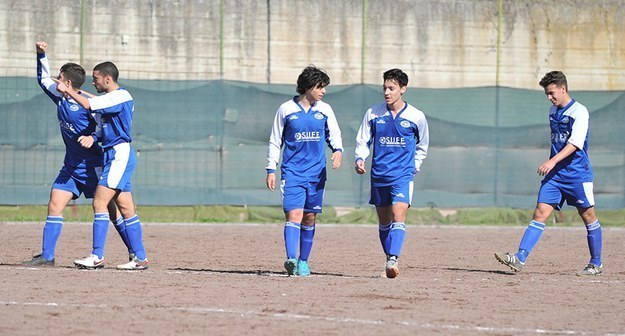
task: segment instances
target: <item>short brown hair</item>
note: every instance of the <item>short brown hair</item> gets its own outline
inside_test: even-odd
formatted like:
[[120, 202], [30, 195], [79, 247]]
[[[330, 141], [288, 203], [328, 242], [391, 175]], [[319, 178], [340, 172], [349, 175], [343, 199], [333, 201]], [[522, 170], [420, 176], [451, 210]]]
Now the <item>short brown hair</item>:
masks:
[[568, 86], [567, 79], [563, 72], [559, 71], [552, 71], [550, 72], [549, 72], [540, 80], [539, 85], [545, 88], [551, 84], [554, 84], [559, 87], [565, 86], [568, 92]]

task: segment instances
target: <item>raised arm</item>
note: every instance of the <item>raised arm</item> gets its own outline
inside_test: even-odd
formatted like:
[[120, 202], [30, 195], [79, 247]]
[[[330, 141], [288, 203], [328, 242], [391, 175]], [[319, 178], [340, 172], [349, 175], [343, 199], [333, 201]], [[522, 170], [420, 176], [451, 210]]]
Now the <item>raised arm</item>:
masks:
[[49, 97], [56, 103], [62, 98], [62, 94], [56, 90], [56, 84], [52, 78], [51, 79], [51, 74], [48, 60], [45, 53], [48, 47], [47, 43], [43, 41], [37, 41], [35, 44], [37, 56], [37, 77], [38, 83], [44, 92]]

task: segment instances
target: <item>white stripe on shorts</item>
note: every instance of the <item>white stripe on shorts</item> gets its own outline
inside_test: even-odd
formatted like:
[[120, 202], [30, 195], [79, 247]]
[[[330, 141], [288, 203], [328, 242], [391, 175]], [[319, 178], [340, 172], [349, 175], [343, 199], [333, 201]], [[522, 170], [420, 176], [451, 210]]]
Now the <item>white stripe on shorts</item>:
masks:
[[108, 187], [113, 189], [117, 188], [122, 177], [126, 170], [128, 164], [130, 152], [130, 143], [121, 143], [114, 146], [115, 154], [114, 160], [111, 162], [107, 180]]
[[585, 182], [583, 183], [582, 183], [585, 195], [588, 201], [590, 206], [594, 206], [595, 204], [593, 189], [593, 182]]

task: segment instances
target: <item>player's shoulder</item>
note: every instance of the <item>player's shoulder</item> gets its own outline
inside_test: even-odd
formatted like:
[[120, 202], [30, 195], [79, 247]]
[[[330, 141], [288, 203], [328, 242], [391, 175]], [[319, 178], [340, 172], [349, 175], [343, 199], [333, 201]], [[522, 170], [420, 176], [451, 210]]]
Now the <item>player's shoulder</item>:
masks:
[[409, 120], [415, 123], [418, 123], [418, 121], [426, 119], [425, 114], [424, 112], [412, 105], [408, 103], [407, 104], [405, 111], [401, 114], [401, 118]]
[[129, 91], [124, 88], [120, 88], [110, 93], [112, 96], [113, 97], [120, 100], [121, 101], [131, 101], [133, 100], [132, 96]]
[[326, 115], [334, 114], [333, 110], [330, 104], [327, 103], [323, 101], [317, 101], [315, 105], [315, 110], [320, 112]]
[[571, 112], [580, 113], [588, 113], [588, 110], [586, 106], [577, 101], [576, 100], [570, 108]]
[[406, 108], [405, 113], [411, 114], [419, 116], [425, 116], [425, 114], [423, 111], [408, 103]]
[[279, 107], [277, 111], [277, 113], [283, 116], [283, 117], [298, 111], [300, 110], [299, 106], [297, 105], [293, 99], [292, 99], [282, 103]]
[[373, 118], [379, 117], [384, 115], [389, 111], [385, 102], [381, 103], [379, 103], [372, 106], [368, 109], [366, 113], [370, 115], [372, 119]]

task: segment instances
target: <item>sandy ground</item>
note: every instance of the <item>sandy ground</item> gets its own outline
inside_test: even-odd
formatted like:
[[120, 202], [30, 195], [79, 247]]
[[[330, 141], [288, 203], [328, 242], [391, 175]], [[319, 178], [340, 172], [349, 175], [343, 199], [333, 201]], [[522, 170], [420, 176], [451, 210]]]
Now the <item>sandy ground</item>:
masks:
[[91, 243], [91, 225], [66, 223], [57, 248], [56, 267], [36, 268], [21, 267], [20, 262], [40, 252], [42, 223], [0, 223], [0, 335], [385, 335], [625, 335], [625, 264], [622, 251], [625, 243], [625, 229], [604, 229], [604, 275], [582, 279], [574, 274], [588, 262], [585, 229], [547, 228], [522, 273], [514, 274], [494, 259], [493, 252], [516, 250], [524, 227], [455, 227], [409, 226], [407, 239], [400, 262], [400, 276], [394, 280], [383, 277], [384, 257], [379, 246], [376, 226], [318, 224], [310, 265], [313, 273], [309, 278], [287, 277], [283, 269], [282, 225], [201, 224], [144, 224], [144, 238], [151, 264], [150, 270], [130, 272], [116, 271], [113, 266], [125, 262], [127, 254], [115, 230], [110, 227], [106, 252], [107, 268], [95, 271], [74, 269], [73, 260], [89, 254]]

